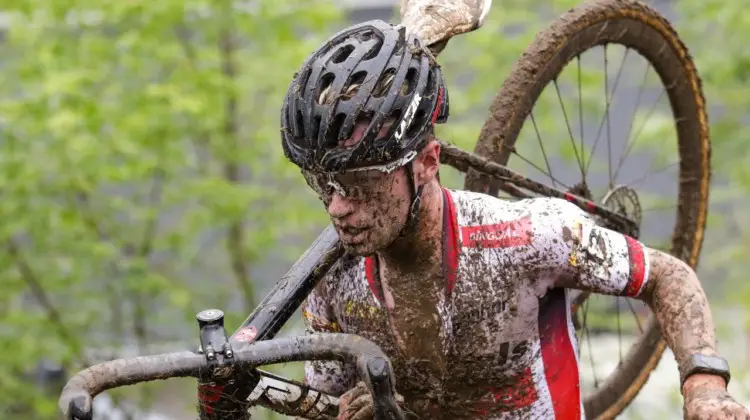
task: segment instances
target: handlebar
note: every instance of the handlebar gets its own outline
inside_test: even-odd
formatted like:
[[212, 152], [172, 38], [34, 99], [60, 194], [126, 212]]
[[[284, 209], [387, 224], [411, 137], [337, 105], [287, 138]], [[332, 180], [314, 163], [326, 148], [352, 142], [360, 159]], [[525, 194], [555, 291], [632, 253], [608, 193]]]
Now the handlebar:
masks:
[[292, 337], [256, 342], [234, 352], [229, 363], [212, 363], [202, 354], [187, 351], [115, 360], [93, 366], [80, 372], [68, 381], [59, 400], [59, 407], [65, 419], [92, 420], [92, 399], [100, 393], [109, 389], [138, 383], [175, 377], [204, 377], [209, 369], [213, 377], [231, 377], [237, 371], [246, 371], [262, 365], [296, 361], [317, 360], [353, 361], [360, 379], [366, 384], [373, 397], [376, 419], [406, 419], [395, 401], [395, 381], [389, 359], [378, 346], [368, 340], [356, 335], [335, 333], [318, 333], [297, 337]]

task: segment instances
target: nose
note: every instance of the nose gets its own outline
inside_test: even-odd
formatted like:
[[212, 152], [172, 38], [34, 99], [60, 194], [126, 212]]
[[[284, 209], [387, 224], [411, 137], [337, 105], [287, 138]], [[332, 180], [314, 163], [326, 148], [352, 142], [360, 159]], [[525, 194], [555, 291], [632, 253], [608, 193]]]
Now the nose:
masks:
[[354, 205], [353, 201], [346, 198], [341, 195], [337, 192], [333, 192], [331, 196], [329, 204], [327, 210], [329, 214], [332, 218], [341, 219], [346, 217], [354, 212]]

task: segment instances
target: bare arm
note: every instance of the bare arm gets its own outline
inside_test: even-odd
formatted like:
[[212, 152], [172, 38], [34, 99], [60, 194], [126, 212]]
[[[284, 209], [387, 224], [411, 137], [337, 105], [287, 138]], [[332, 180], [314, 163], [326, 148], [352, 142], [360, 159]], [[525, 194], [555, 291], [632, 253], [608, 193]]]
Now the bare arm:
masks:
[[[693, 269], [684, 262], [673, 256], [657, 250], [646, 248], [651, 262], [651, 272], [640, 298], [647, 303], [657, 317], [662, 333], [681, 368], [691, 354], [698, 354], [717, 356], [714, 324], [707, 298]], [[714, 375], [696, 374], [690, 376], [684, 384], [683, 393], [685, 395], [698, 386], [706, 386], [726, 388], [724, 379]]]

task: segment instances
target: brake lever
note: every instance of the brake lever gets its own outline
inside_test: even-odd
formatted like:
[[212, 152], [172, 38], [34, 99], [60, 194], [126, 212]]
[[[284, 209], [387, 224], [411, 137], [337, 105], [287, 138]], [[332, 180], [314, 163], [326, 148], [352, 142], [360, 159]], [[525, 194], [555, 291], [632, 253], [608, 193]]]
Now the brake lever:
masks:
[[366, 368], [370, 380], [365, 382], [372, 387], [370, 391], [373, 397], [374, 415], [375, 420], [404, 420], [405, 416], [396, 401], [394, 387], [391, 378], [392, 373], [387, 361], [379, 356], [368, 361]]

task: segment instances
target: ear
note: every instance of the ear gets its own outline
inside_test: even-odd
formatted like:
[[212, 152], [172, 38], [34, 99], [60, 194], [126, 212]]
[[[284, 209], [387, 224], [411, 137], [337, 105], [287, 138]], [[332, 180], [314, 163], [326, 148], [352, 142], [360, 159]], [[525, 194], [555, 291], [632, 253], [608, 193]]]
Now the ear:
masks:
[[418, 185], [424, 185], [435, 179], [439, 170], [440, 162], [439, 158], [440, 154], [440, 144], [432, 138], [431, 138], [425, 147], [423, 148], [415, 162], [415, 177]]

